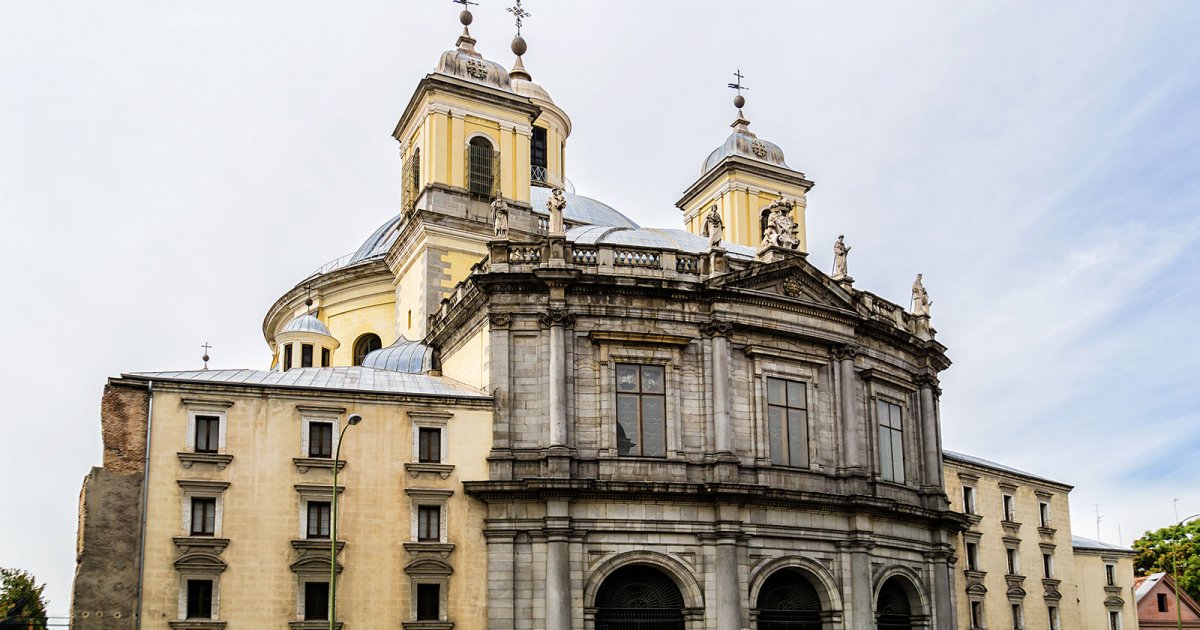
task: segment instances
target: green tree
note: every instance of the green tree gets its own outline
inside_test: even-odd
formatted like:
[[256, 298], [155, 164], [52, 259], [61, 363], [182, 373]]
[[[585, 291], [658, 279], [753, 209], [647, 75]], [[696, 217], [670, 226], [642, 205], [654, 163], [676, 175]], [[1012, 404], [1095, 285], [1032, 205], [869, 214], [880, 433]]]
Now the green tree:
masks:
[[1149, 532], [1133, 542], [1133, 547], [1138, 553], [1134, 560], [1136, 574], [1142, 576], [1162, 571], [1175, 576], [1180, 588], [1195, 599], [1200, 600], [1200, 518], [1184, 525], [1173, 525]]
[[33, 575], [23, 570], [0, 568], [0, 629], [42, 630], [47, 627], [46, 603], [43, 596], [45, 585], [37, 585]]

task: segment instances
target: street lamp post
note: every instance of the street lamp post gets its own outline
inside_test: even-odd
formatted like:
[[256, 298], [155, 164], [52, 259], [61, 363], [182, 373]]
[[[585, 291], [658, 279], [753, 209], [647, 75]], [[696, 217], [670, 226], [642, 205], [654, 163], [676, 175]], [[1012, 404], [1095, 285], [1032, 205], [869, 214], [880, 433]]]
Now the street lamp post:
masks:
[[337, 481], [340, 458], [340, 450], [343, 438], [347, 429], [358, 424], [362, 421], [362, 415], [352, 414], [347, 418], [347, 424], [340, 431], [333, 461], [333, 478], [331, 492], [331, 532], [330, 555], [329, 609], [328, 614], [330, 630], [336, 630], [336, 568], [337, 542], [338, 498]]
[[[1178, 630], [1182, 630], [1182, 623], [1180, 603], [1179, 584], [1177, 568], [1178, 552], [1178, 548], [1172, 555], [1172, 576], [1174, 584], [1175, 604], [1177, 615], [1177, 626]], [[1178, 522], [1176, 526], [1181, 527], [1188, 521], [1200, 517], [1200, 512], [1199, 513], [1186, 517]]]

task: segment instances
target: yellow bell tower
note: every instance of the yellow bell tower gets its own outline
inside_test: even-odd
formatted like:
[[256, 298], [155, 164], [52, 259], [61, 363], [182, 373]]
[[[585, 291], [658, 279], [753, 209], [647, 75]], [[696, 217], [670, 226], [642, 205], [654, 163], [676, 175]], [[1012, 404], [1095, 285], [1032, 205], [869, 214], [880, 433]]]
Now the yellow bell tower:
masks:
[[780, 198], [794, 202], [792, 219], [798, 227], [799, 251], [807, 252], [805, 213], [807, 192], [814, 186], [802, 173], [792, 169], [786, 164], [782, 150], [775, 144], [757, 137], [749, 128], [749, 122], [741, 111], [746, 99], [740, 94], [742, 74], [735, 74], [739, 81], [729, 85], [740, 92], [733, 101], [739, 113], [732, 125], [733, 130], [724, 143], [711, 153], [705, 161], [699, 179], [690, 186], [675, 205], [683, 212], [686, 229], [693, 234], [701, 235], [708, 212], [715, 207], [724, 225], [724, 240], [757, 248], [763, 240], [765, 225], [764, 210]]

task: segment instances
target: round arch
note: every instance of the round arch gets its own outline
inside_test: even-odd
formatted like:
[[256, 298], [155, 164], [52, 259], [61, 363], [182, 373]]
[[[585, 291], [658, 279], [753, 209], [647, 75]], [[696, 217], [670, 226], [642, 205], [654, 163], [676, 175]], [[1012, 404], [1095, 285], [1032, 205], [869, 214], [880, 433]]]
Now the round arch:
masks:
[[353, 355], [352, 360], [354, 366], [360, 366], [368, 353], [382, 348], [382, 342], [379, 336], [373, 333], [364, 333], [357, 338], [352, 346], [353, 350]]
[[643, 550], [639, 550], [610, 555], [594, 565], [589, 574], [584, 586], [585, 623], [584, 628], [588, 630], [595, 628], [595, 620], [597, 597], [605, 580], [621, 568], [633, 565], [646, 565], [659, 570], [674, 583], [683, 598], [685, 626], [688, 630], [702, 630], [704, 622], [704, 599], [703, 590], [694, 575], [693, 569], [681, 561], [669, 555]]
[[477, 130], [470, 133], [465, 139], [466, 144], [470, 145], [476, 138], [482, 138], [488, 142], [493, 150], [498, 150], [499, 144], [498, 140], [486, 132]]
[[817, 592], [823, 611], [829, 611], [835, 618], [840, 619], [843, 610], [841, 594], [837, 586], [837, 582], [827, 568], [812, 559], [799, 556], [787, 556], [764, 561], [751, 570], [749, 600], [752, 604], [757, 602], [763, 586], [770, 577], [779, 570], [792, 569], [800, 572], [811, 581]]
[[[877, 627], [881, 629], [891, 630], [892, 628], [903, 629], [905, 625], [897, 625], [893, 620], [891, 625], [882, 625], [880, 616], [887, 613], [888, 601], [902, 598], [894, 612], [908, 615], [908, 628], [915, 629], [929, 628], [931, 618], [929, 596], [922, 584], [921, 574], [907, 566], [891, 565], [876, 572], [873, 601]], [[907, 604], [907, 612], [901, 609]]]

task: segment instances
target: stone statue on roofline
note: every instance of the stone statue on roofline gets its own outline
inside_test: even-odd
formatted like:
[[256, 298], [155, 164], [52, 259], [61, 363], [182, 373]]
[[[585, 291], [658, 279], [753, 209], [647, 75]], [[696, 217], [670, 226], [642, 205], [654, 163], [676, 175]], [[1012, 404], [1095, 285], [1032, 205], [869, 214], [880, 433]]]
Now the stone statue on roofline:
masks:
[[554, 188], [550, 197], [547, 202], [547, 207], [550, 216], [549, 223], [549, 231], [551, 234], [564, 232], [564, 227], [563, 212], [567, 203], [562, 188]]
[[791, 215], [795, 205], [793, 201], [781, 198], [775, 201], [763, 210], [765, 225], [760, 249], [772, 247], [778, 247], [788, 249], [797, 249], [800, 244], [797, 234], [798, 227]]
[[723, 237], [723, 222], [717, 209], [717, 205], [713, 205], [705, 219], [702, 231], [702, 236], [709, 238], [709, 242], [710, 248], [718, 248]]
[[839, 235], [834, 245], [834, 266], [832, 279], [837, 281], [849, 279], [847, 258], [851, 247], [845, 245], [844, 240], [844, 235]]
[[493, 224], [496, 238], [505, 238], [508, 236], [509, 224], [509, 208], [501, 193], [498, 192], [491, 204]]
[[922, 283], [922, 274], [918, 273], [912, 287], [912, 312], [914, 316], [921, 317], [929, 317], [932, 302], [929, 298], [928, 294]]

